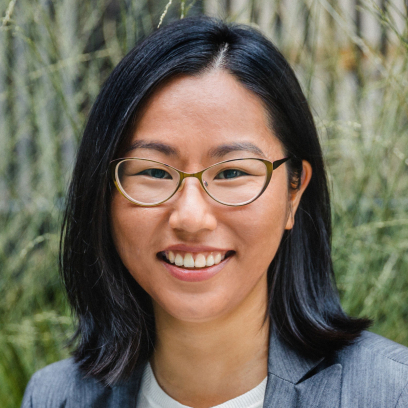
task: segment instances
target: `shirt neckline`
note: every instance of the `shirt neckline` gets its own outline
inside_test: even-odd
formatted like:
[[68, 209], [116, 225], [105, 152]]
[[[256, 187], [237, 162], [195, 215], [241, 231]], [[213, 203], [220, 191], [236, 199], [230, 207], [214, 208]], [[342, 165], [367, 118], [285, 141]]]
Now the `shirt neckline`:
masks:
[[[150, 362], [148, 362], [145, 368], [143, 375], [141, 387], [141, 391], [146, 399], [150, 402], [155, 404], [159, 407], [174, 408], [193, 408], [180, 403], [171, 397], [161, 388], [156, 379], [150, 364]], [[247, 408], [253, 406], [262, 406], [265, 394], [267, 379], [265, 376], [264, 380], [255, 387], [247, 392], [223, 403], [211, 408]]]

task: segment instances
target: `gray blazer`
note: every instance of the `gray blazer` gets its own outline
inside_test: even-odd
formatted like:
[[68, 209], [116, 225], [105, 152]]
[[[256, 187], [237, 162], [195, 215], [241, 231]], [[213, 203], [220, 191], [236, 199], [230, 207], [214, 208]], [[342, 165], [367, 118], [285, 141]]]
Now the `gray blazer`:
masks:
[[[359, 341], [341, 351], [331, 358], [308, 359], [287, 346], [272, 331], [270, 343], [268, 367], [268, 378], [265, 396], [264, 408], [292, 408], [296, 407], [331, 408], [408, 408], [408, 348], [369, 332], [364, 332]], [[22, 404], [22, 408], [119, 408], [136, 407], [137, 396], [144, 367], [138, 368], [127, 382], [111, 387], [105, 387], [92, 378], [85, 378], [71, 358], [50, 365], [35, 373], [28, 384]]]

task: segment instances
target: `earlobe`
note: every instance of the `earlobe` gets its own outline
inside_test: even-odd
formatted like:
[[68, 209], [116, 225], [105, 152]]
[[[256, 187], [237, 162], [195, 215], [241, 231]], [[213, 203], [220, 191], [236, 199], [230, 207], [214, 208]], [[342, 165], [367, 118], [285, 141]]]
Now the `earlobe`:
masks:
[[291, 230], [293, 228], [294, 222], [294, 215], [292, 211], [292, 209], [290, 206], [289, 211], [289, 212], [285, 228], [285, 230]]
[[304, 160], [302, 162], [302, 167], [301, 184], [299, 189], [289, 194], [290, 197], [288, 218], [286, 224], [285, 229], [288, 230], [292, 229], [294, 225], [295, 214], [299, 205], [301, 198], [309, 183], [311, 179], [312, 175], [312, 167], [308, 161]]

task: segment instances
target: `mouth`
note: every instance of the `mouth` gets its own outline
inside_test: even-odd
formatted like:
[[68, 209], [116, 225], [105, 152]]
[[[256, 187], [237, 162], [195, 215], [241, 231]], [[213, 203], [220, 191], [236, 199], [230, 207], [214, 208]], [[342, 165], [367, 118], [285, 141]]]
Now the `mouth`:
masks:
[[172, 251], [171, 250], [158, 252], [157, 256], [160, 260], [170, 265], [173, 265], [181, 269], [194, 270], [198, 270], [211, 267], [219, 264], [226, 259], [234, 255], [236, 252], [231, 250], [227, 251], [210, 251], [198, 252], [176, 251]]

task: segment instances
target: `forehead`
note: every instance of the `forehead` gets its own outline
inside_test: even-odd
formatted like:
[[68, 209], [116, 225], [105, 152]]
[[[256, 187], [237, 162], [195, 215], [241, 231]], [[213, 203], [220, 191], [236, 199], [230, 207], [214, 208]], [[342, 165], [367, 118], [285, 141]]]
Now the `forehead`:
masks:
[[213, 151], [220, 145], [233, 144], [244, 146], [251, 144], [257, 147], [267, 156], [273, 156], [277, 150], [281, 151], [281, 145], [270, 128], [268, 115], [261, 99], [256, 94], [246, 89], [233, 75], [221, 70], [216, 70], [197, 76], [184, 76], [173, 79], [154, 93], [141, 111], [134, 131], [129, 146], [142, 146], [151, 142], [168, 144], [173, 147], [177, 152], [186, 155], [197, 155], [198, 150], [201, 154]]

